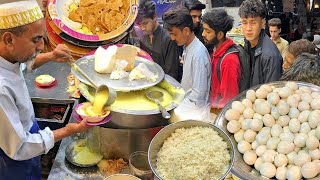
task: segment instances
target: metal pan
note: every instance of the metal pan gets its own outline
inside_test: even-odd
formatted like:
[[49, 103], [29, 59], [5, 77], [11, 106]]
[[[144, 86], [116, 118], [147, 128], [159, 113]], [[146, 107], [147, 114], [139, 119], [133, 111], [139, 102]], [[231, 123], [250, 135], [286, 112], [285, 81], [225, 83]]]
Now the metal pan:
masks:
[[65, 150], [65, 155], [67, 160], [73, 164], [80, 167], [89, 167], [94, 166], [100, 162], [100, 159], [98, 162], [91, 164], [80, 164], [75, 162], [73, 157], [77, 154], [74, 151], [74, 149], [75, 145], [79, 144], [79, 143], [84, 140], [76, 140], [78, 141], [74, 141], [67, 146]]

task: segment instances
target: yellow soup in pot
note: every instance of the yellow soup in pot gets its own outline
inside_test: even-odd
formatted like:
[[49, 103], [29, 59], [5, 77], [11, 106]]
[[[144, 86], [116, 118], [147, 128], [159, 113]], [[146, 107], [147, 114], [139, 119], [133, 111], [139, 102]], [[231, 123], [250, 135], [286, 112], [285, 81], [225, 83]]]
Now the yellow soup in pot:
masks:
[[164, 89], [161, 88], [156, 86], [154, 86], [143, 90], [126, 92], [117, 92], [117, 97], [115, 101], [111, 106], [112, 111], [113, 110], [119, 109], [128, 110], [151, 110], [158, 109], [158, 108], [157, 104], [153, 101], [149, 100], [146, 96], [146, 93], [152, 90], [153, 91], [160, 91], [163, 93], [163, 97], [162, 101], [160, 101], [161, 105], [165, 107], [165, 108], [171, 104], [173, 100], [173, 98], [170, 93]]

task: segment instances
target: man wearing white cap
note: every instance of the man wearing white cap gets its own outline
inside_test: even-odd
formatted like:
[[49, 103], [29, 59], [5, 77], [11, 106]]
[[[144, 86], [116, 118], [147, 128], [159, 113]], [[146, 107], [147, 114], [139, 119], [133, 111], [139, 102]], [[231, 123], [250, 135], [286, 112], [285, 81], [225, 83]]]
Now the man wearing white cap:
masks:
[[40, 51], [44, 48], [44, 43], [43, 38], [45, 34], [44, 18], [40, 8], [35, 1], [19, 1], [19, 2], [0, 4], [0, 179], [41, 179], [41, 167], [39, 155], [46, 153], [54, 146], [54, 142], [75, 133], [82, 132], [88, 129], [84, 121], [78, 124], [74, 123], [69, 123], [63, 128], [51, 131], [48, 127], [40, 131], [36, 122], [33, 107], [28, 92], [24, 78], [19, 67], [21, 63], [29, 63], [34, 68], [50, 60], [61, 61], [68, 60], [69, 54], [60, 49], [66, 49], [62, 47], [57, 51], [36, 55]]

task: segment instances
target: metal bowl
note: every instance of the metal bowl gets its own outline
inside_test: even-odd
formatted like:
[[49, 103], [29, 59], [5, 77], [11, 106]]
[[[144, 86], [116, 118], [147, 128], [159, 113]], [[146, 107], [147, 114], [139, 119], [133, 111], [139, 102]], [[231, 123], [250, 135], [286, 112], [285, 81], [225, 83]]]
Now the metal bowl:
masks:
[[[234, 149], [235, 153], [235, 162], [231, 170], [231, 173], [243, 180], [254, 180], [268, 179], [270, 178], [262, 177], [260, 174], [254, 167], [246, 164], [243, 159], [243, 155], [239, 152], [237, 148]], [[239, 94], [239, 95], [228, 102], [217, 117], [215, 123], [215, 125], [219, 127], [226, 132], [235, 146], [236, 147], [237, 147], [237, 143], [234, 138], [233, 134], [228, 132], [227, 129], [227, 122], [228, 122], [225, 118], [225, 114], [227, 110], [231, 108], [233, 100], [234, 101], [242, 101], [246, 96], [246, 91], [243, 92]], [[320, 92], [320, 87], [309, 83], [301, 82], [295, 82], [297, 83], [299, 87], [304, 86], [309, 87], [312, 91], [319, 92]], [[265, 84], [268, 85], [273, 86], [277, 88], [282, 87], [286, 86], [284, 85], [289, 81], [279, 81], [275, 82]], [[256, 90], [262, 85], [258, 85], [254, 87], [247, 90]], [[319, 179], [320, 175], [318, 175], [318, 176], [312, 179], [313, 180]]]
[[99, 163], [99, 161], [95, 163], [91, 164], [80, 164], [76, 162], [75, 162], [73, 157], [76, 155], [74, 151], [74, 149], [75, 145], [76, 145], [82, 141], [83, 140], [72, 141], [66, 148], [65, 151], [65, 156], [68, 161], [77, 166], [82, 167], [89, 167], [94, 166]]
[[205, 127], [210, 127], [214, 129], [223, 139], [223, 140], [227, 142], [230, 155], [231, 159], [228, 170], [225, 173], [220, 179], [224, 179], [229, 173], [234, 163], [234, 146], [231, 140], [227, 134], [222, 130], [218, 127], [212, 124], [205, 122], [193, 120], [189, 120], [185, 121], [182, 121], [168, 125], [161, 130], [156, 135], [152, 140], [149, 146], [148, 153], [148, 158], [149, 164], [156, 178], [160, 180], [162, 179], [156, 170], [156, 163], [157, 155], [162, 146], [164, 142], [176, 129], [183, 128], [189, 128], [198, 126]]

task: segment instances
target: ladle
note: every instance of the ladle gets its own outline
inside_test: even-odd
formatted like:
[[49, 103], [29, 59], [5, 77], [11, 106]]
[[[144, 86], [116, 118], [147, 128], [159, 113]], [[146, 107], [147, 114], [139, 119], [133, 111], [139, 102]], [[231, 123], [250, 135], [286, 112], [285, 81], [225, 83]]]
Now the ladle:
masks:
[[85, 79], [89, 81], [89, 82], [96, 90], [96, 94], [100, 91], [106, 89], [108, 90], [109, 94], [108, 99], [106, 103], [106, 105], [110, 105], [115, 101], [117, 94], [116, 96], [116, 91], [114, 89], [107, 86], [103, 84], [99, 86], [98, 86], [86, 75], [87, 74], [83, 72], [79, 66], [74, 63], [69, 63], [69, 64], [73, 70], [81, 74]]
[[162, 113], [162, 117], [166, 119], [169, 119], [171, 116], [160, 103], [161, 100], [162, 102], [163, 97], [163, 93], [159, 91], [149, 91], [146, 93], [146, 97], [151, 100], [155, 102], [158, 106], [161, 113]]

